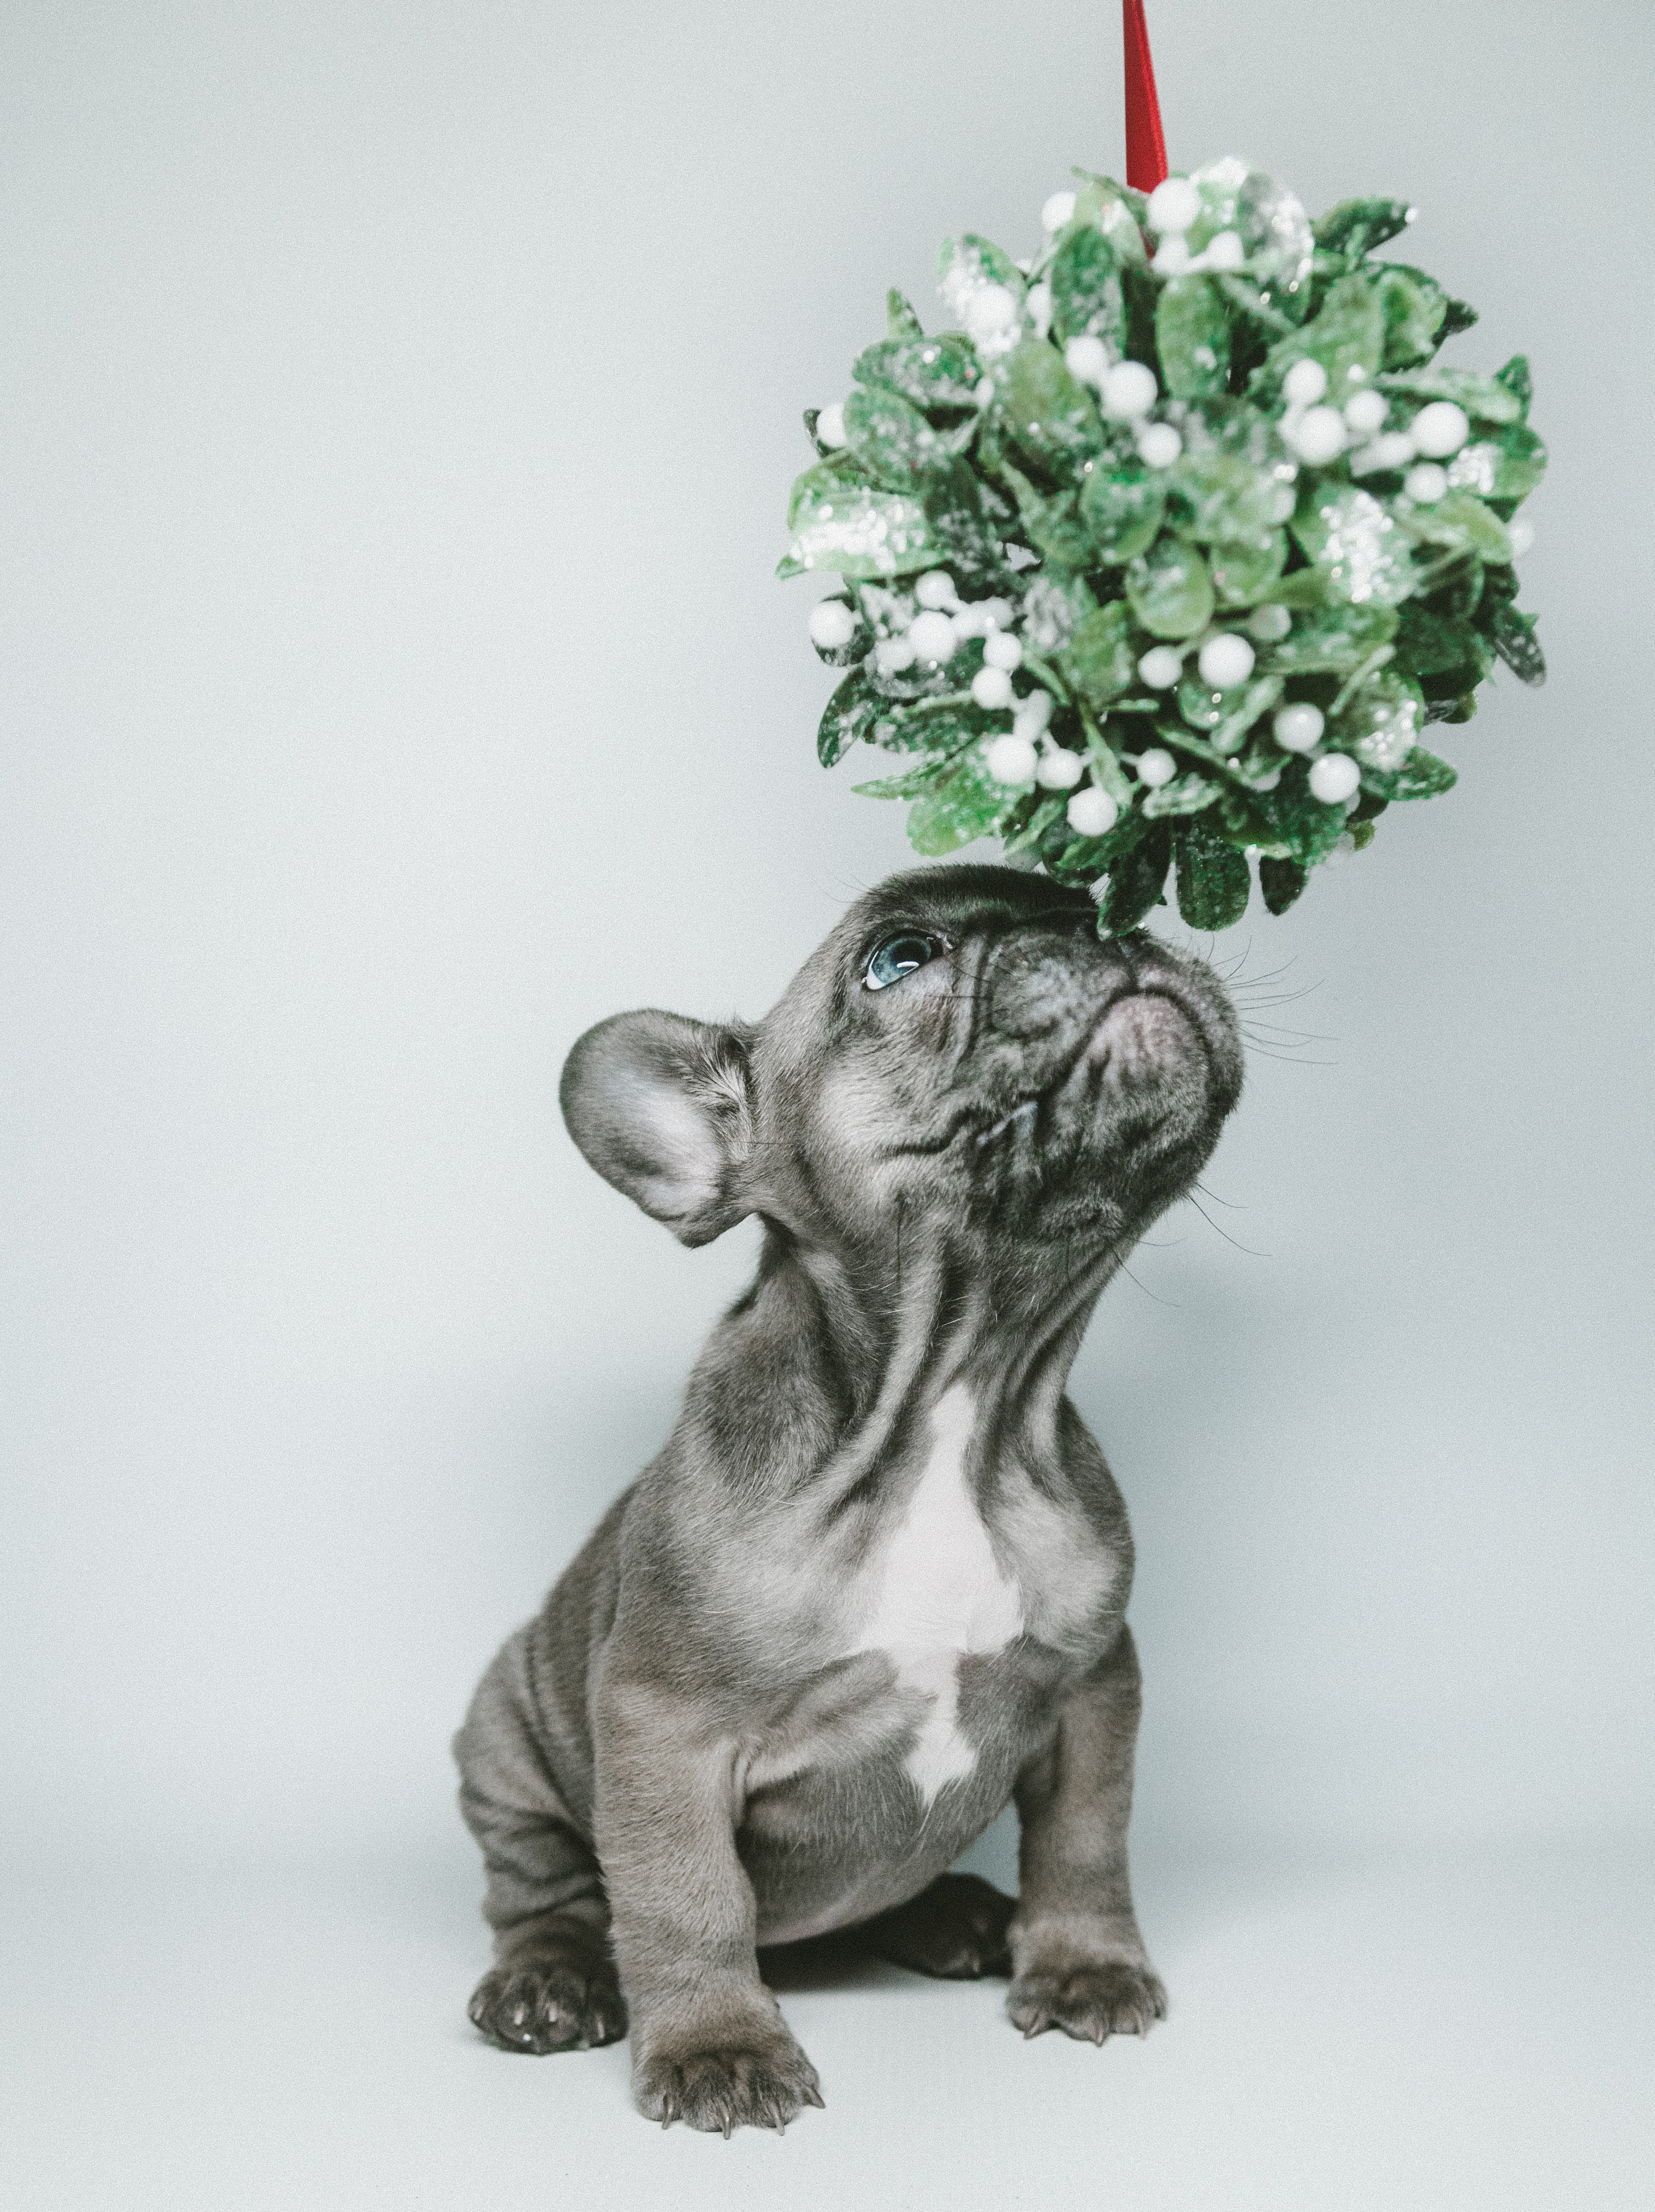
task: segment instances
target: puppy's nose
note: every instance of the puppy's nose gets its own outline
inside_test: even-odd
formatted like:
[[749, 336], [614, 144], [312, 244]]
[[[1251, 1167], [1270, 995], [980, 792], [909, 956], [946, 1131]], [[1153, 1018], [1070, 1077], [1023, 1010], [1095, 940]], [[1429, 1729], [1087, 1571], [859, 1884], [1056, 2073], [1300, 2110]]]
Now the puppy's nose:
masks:
[[1098, 941], [1092, 921], [1084, 917], [1081, 927], [1023, 929], [1006, 938], [996, 950], [986, 979], [988, 1018], [994, 1031], [1003, 1038], [1029, 1041], [1073, 1024], [1082, 1004], [1093, 1001], [1100, 981], [1110, 997], [1122, 988], [1136, 988], [1135, 964], [1124, 940]]

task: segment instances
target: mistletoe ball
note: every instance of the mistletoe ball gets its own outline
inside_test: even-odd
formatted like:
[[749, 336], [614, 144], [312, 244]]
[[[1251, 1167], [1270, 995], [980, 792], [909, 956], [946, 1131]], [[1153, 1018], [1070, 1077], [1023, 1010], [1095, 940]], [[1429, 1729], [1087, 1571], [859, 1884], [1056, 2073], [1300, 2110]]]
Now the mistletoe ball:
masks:
[[843, 673], [818, 733], [824, 765], [861, 741], [898, 757], [898, 771], [857, 789], [910, 802], [910, 840], [929, 855], [997, 835], [1011, 860], [1094, 892], [1105, 934], [1135, 927], [1175, 883], [1179, 912], [1206, 930], [1237, 921], [1257, 883], [1272, 913], [1290, 906], [1317, 863], [1368, 844], [1390, 805], [1447, 791], [1456, 772], [1420, 741], [1428, 723], [1468, 721], [1498, 659], [1530, 684], [1545, 671], [1512, 565], [1532, 538], [1516, 510], [1543, 475], [1546, 451], [1529, 423], [1530, 374], [1521, 356], [1487, 376], [1439, 357], [1476, 316], [1415, 265], [1378, 256], [1415, 213], [1393, 199], [1347, 200], [1315, 223], [1275, 180], [1229, 158], [1142, 193], [1086, 173], [1041, 210], [1042, 247], [1024, 264], [973, 234], [944, 245], [940, 283], [950, 328], [930, 336], [901, 295], [890, 295], [887, 334], [855, 360], [849, 396], [805, 417], [817, 457], [793, 487], [783, 574], [834, 579], [808, 623], [817, 653]]

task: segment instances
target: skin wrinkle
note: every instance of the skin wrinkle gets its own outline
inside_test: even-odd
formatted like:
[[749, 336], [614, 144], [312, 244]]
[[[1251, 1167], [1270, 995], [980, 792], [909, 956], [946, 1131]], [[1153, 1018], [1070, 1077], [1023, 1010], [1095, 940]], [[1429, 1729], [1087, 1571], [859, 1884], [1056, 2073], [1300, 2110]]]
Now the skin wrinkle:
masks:
[[[755, 1211], [765, 1227], [758, 1277], [709, 1338], [666, 1445], [488, 1674], [457, 1741], [464, 1810], [484, 1849], [499, 1963], [473, 1997], [472, 2017], [494, 2039], [523, 2049], [522, 1991], [585, 1987], [590, 2042], [632, 2027], [635, 2094], [642, 2111], [698, 2124], [767, 2124], [817, 2098], [815, 2076], [762, 1984], [756, 1945], [854, 1921], [907, 1964], [952, 1958], [982, 1925], [1017, 1970], [1007, 2006], [1019, 2025], [1095, 2037], [1146, 2027], [1165, 2004], [1132, 1918], [1124, 1849], [1138, 1692], [1125, 1614], [1132, 1540], [1110, 1471], [1064, 1392], [1095, 1299], [1145, 1228], [1200, 1173], [1240, 1085], [1234, 1015], [1211, 972], [1146, 938], [1100, 944], [1090, 902], [1001, 870], [945, 866], [894, 879], [858, 902], [762, 1023], [715, 1027], [654, 1012], [602, 1023], [570, 1053], [562, 1093], [571, 1132], [598, 1170], [691, 1244]], [[1024, 1895], [1018, 1910], [943, 1870], [1015, 1792], [1025, 1822]], [[862, 982], [873, 951], [897, 933], [937, 939], [947, 950], [881, 991]], [[946, 1401], [971, 1418], [941, 1461], [936, 1409]], [[924, 1497], [929, 1534], [902, 1540]]]

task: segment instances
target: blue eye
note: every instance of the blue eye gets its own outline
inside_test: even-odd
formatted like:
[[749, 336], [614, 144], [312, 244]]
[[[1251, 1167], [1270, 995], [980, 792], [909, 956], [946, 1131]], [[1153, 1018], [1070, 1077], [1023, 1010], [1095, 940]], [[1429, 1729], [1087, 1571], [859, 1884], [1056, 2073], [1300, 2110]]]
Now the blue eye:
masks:
[[946, 949], [943, 940], [914, 932], [906, 932], [883, 941], [870, 956], [865, 973], [865, 987], [872, 990], [882, 990], [929, 963]]

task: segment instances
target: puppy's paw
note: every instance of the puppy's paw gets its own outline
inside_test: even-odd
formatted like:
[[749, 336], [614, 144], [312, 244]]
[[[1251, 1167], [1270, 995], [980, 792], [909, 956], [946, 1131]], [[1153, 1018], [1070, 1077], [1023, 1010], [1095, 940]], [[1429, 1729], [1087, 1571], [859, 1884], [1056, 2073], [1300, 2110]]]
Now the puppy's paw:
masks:
[[641, 2112], [666, 2126], [679, 2119], [694, 2129], [730, 2136], [739, 2126], [770, 2128], [781, 2132], [805, 2106], [823, 2106], [817, 2072], [786, 2028], [751, 2040], [710, 2041], [705, 2047], [660, 2051], [641, 2059], [634, 2070], [634, 2098]]
[[508, 2051], [538, 2054], [605, 2045], [620, 2039], [627, 2032], [627, 2010], [611, 1962], [605, 1957], [573, 1948], [494, 1968], [481, 1979], [468, 2004], [469, 2019], [490, 2042]]
[[1018, 1975], [1007, 1995], [1007, 2009], [1012, 2020], [1029, 2038], [1056, 2027], [1072, 2037], [1101, 2044], [1111, 2034], [1146, 2035], [1154, 2022], [1166, 2016], [1167, 2002], [1165, 1988], [1146, 1962], [1078, 1960], [1069, 1964], [1048, 1962]]
[[879, 1957], [922, 1974], [940, 1978], [978, 1978], [987, 1976], [1009, 1976], [1013, 1967], [1006, 1932], [1017, 1905], [977, 1875], [945, 1873], [914, 1899], [868, 1923], [865, 1933], [869, 1948]]

